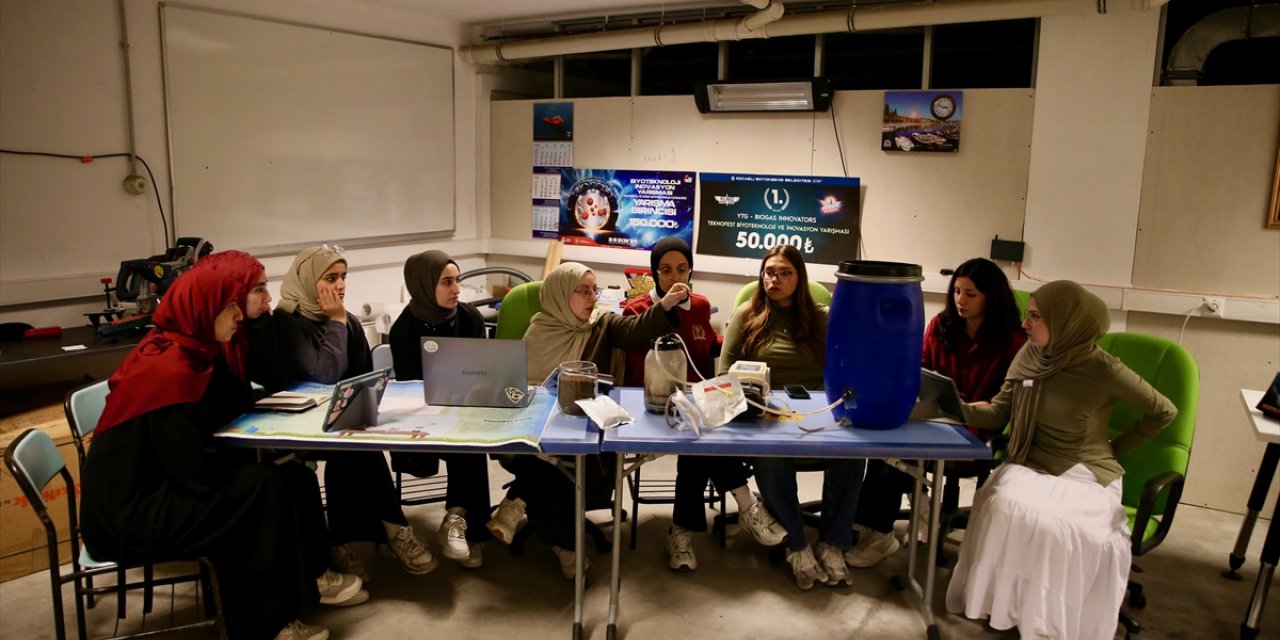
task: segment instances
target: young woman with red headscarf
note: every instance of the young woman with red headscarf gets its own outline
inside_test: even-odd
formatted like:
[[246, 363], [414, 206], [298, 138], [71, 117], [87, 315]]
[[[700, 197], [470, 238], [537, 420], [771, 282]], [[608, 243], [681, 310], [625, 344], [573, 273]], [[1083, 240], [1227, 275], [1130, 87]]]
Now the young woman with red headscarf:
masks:
[[250, 407], [249, 381], [232, 365], [246, 354], [234, 347], [248, 293], [248, 288], [221, 270], [205, 268], [185, 273], [168, 290], [154, 317], [155, 326], [109, 380], [110, 391], [82, 472], [84, 543], [96, 557], [125, 562], [155, 562], [208, 556], [217, 572], [230, 637], [324, 640], [328, 631], [302, 623], [299, 618], [314, 604], [354, 604], [368, 598], [358, 578], [328, 571], [323, 519], [315, 476], [300, 465], [249, 464], [216, 448], [212, 433]]

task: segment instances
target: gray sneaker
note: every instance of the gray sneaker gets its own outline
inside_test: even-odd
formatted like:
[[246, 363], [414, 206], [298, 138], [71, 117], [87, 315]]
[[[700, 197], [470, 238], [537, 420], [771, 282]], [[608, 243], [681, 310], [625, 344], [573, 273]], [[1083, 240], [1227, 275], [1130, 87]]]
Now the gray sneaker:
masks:
[[805, 546], [802, 550], [796, 551], [788, 549], [786, 553], [786, 558], [793, 570], [797, 586], [803, 590], [808, 590], [812, 588], [815, 582], [827, 583], [828, 577], [815, 558], [811, 546]]
[[785, 530], [768, 511], [763, 502], [757, 499], [745, 512], [740, 514], [740, 524], [750, 532], [760, 545], [771, 547], [778, 545], [785, 539], [787, 534]]
[[413, 575], [423, 575], [432, 571], [438, 566], [438, 562], [429, 551], [423, 541], [415, 536], [411, 527], [402, 525], [395, 536], [388, 540], [388, 546], [391, 550], [400, 560], [405, 571]]
[[504, 498], [500, 503], [493, 517], [487, 522], [486, 527], [497, 539], [507, 544], [511, 544], [517, 531], [525, 518], [526, 505], [522, 499], [518, 498], [511, 500]]
[[855, 568], [866, 568], [874, 566], [884, 559], [896, 553], [901, 547], [901, 543], [894, 532], [884, 533], [855, 524], [858, 534], [858, 541], [853, 548], [843, 554], [844, 559], [849, 566]]
[[304, 624], [301, 620], [296, 620], [283, 627], [276, 635], [274, 640], [326, 640], [330, 637], [328, 630], [322, 627], [309, 625]]
[[851, 584], [847, 571], [843, 553], [840, 549], [824, 542], [818, 542], [816, 551], [817, 559], [826, 577], [824, 584], [828, 586], [838, 586]]
[[691, 536], [688, 531], [682, 530], [677, 532], [672, 532], [668, 534], [667, 552], [669, 556], [669, 567], [676, 571], [692, 571], [697, 569], [697, 561], [691, 546]]
[[459, 512], [450, 511], [445, 517], [437, 535], [445, 557], [460, 562], [468, 560], [470, 556], [470, 551], [466, 537], [467, 523]]
[[347, 574], [359, 577], [363, 583], [369, 583], [369, 575], [367, 567], [363, 560], [348, 543], [331, 547], [331, 561], [338, 573]]
[[349, 606], [367, 601], [369, 593], [362, 589], [362, 581], [354, 575], [339, 573], [332, 570], [326, 570], [324, 574], [317, 579], [317, 585], [320, 595], [319, 604], [331, 606]]
[[[552, 549], [557, 556], [562, 574], [567, 580], [573, 580], [575, 576], [576, 564], [576, 555], [573, 551], [564, 549], [558, 546], [553, 545]], [[584, 556], [583, 561], [584, 571], [590, 567], [590, 558]]]

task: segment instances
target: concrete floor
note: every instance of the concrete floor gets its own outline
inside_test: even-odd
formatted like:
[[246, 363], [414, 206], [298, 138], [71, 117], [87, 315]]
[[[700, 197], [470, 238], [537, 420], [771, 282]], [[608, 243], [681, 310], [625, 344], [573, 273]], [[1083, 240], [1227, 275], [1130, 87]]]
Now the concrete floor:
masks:
[[[680, 640], [766, 638], [844, 639], [849, 638], [924, 638], [925, 626], [913, 598], [891, 586], [890, 577], [906, 570], [906, 549], [875, 567], [853, 572], [854, 586], [835, 589], [819, 585], [809, 592], [799, 591], [782, 556], [757, 545], [747, 533], [731, 526], [727, 549], [721, 549], [711, 534], [694, 537], [699, 570], [681, 575], [666, 568], [665, 533], [670, 523], [669, 506], [641, 506], [638, 548], [623, 553], [619, 638]], [[573, 616], [573, 583], [563, 579], [551, 549], [531, 539], [523, 554], [515, 555], [497, 541], [485, 544], [485, 567], [470, 571], [442, 558], [439, 569], [420, 578], [405, 574], [386, 549], [364, 548], [372, 573], [369, 603], [345, 609], [321, 609], [307, 620], [330, 628], [334, 638], [384, 640], [392, 638], [569, 638]], [[1252, 589], [1267, 521], [1261, 521], [1253, 536], [1241, 582], [1231, 582], [1220, 576], [1242, 519], [1237, 515], [1183, 504], [1168, 538], [1160, 548], [1139, 559], [1149, 604], [1138, 616], [1146, 627], [1141, 637], [1156, 639], [1235, 639]], [[0, 584], [0, 639], [53, 639], [52, 607], [47, 572]], [[605, 639], [608, 613], [609, 555], [591, 552], [584, 617], [584, 638]], [[937, 618], [944, 638], [990, 640], [1016, 637], [1017, 633], [992, 631], [982, 623], [943, 613]], [[410, 520], [437, 553], [434, 534], [445, 512], [440, 504], [407, 508]], [[90, 637], [109, 637], [115, 626], [113, 599], [89, 611]], [[1261, 637], [1280, 638], [1280, 589], [1272, 589]], [[180, 586], [173, 598], [176, 616], [190, 618], [194, 591]], [[675, 458], [663, 458], [645, 467], [649, 477], [672, 476]], [[148, 628], [166, 625], [170, 611], [169, 594], [148, 619]], [[817, 495], [820, 474], [801, 474], [802, 495]], [[490, 476], [496, 503], [508, 474], [493, 464]], [[940, 611], [949, 571], [940, 569], [934, 611]], [[136, 630], [141, 616], [136, 610], [119, 627], [120, 632]], [[70, 636], [75, 637], [73, 615], [67, 614]], [[592, 519], [608, 517], [600, 511]]]

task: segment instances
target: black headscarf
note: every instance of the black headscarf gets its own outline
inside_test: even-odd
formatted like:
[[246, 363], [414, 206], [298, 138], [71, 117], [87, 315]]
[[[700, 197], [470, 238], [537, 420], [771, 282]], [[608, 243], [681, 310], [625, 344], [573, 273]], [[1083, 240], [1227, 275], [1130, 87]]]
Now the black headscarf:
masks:
[[409, 309], [415, 318], [432, 325], [443, 324], [453, 317], [457, 308], [446, 308], [439, 305], [436, 299], [436, 288], [444, 268], [450, 264], [458, 265], [445, 253], [436, 249], [410, 256], [404, 267], [404, 279], [411, 298]]
[[655, 290], [659, 299], [667, 294], [661, 287], [658, 275], [660, 259], [667, 253], [674, 250], [682, 253], [687, 259], [691, 274], [693, 267], [693, 255], [688, 243], [679, 237], [669, 236], [660, 240], [654, 245], [650, 255], [651, 265], [651, 271], [655, 285]]

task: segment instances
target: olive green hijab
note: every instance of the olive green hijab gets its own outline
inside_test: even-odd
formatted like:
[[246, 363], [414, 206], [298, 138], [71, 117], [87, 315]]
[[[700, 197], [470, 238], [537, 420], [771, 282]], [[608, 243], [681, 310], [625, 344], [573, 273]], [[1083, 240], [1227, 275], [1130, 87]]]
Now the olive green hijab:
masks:
[[338, 249], [325, 245], [305, 249], [296, 256], [282, 283], [280, 300], [277, 306], [287, 313], [297, 312], [311, 320], [322, 321], [329, 319], [318, 304], [318, 281], [331, 266], [338, 262], [347, 263], [344, 254]]
[[409, 308], [413, 316], [423, 322], [433, 325], [443, 324], [456, 314], [457, 308], [447, 308], [439, 305], [436, 296], [436, 289], [444, 269], [450, 264], [458, 265], [444, 251], [431, 250], [411, 256], [406, 262], [404, 268], [404, 278], [407, 289], [411, 297]]
[[1074, 282], [1062, 280], [1043, 285], [1032, 294], [1042, 319], [1049, 332], [1049, 345], [1040, 348], [1028, 341], [1014, 358], [1005, 380], [1015, 382], [1012, 401], [1012, 431], [1008, 452], [1010, 461], [1021, 464], [1025, 462], [1034, 435], [1040, 395], [1042, 386], [1039, 381], [1089, 358], [1098, 348], [1096, 343], [1109, 329], [1110, 317], [1104, 301]]

